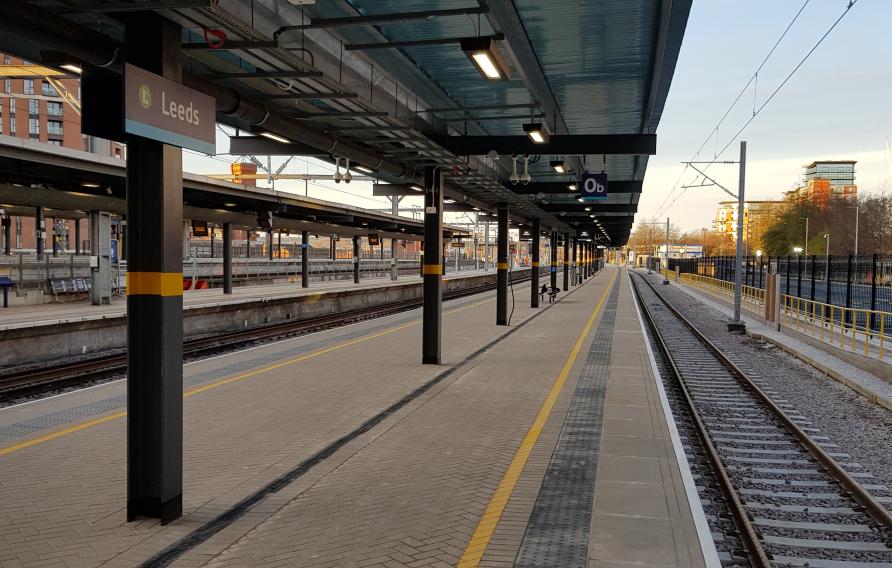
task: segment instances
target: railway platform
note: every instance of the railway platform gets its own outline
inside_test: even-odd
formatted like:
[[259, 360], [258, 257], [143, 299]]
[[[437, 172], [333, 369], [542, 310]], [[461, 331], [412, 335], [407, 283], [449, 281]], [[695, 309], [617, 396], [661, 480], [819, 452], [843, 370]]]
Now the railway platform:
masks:
[[189, 363], [184, 370], [184, 482], [182, 518], [165, 525], [154, 519], [126, 522], [125, 383], [118, 381], [0, 410], [0, 460], [4, 471], [0, 504], [0, 566], [272, 566], [357, 567], [484, 566], [715, 567], [719, 563], [687, 463], [645, 340], [625, 271], [609, 267], [549, 305], [528, 308], [528, 285], [518, 285], [509, 327], [493, 325], [494, 293], [459, 298], [444, 307], [442, 365], [418, 365], [420, 314], [415, 310]]

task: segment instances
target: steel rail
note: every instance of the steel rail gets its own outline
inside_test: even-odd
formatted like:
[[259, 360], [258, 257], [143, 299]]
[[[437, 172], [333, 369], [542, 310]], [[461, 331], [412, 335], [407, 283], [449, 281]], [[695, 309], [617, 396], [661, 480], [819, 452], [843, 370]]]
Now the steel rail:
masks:
[[739, 531], [741, 540], [750, 556], [750, 561], [754, 568], [771, 568], [771, 563], [752, 523], [716, 448], [688, 390], [681, 373], [647, 305], [642, 299], [636, 282], [630, 275], [635, 296], [647, 320], [653, 335], [672, 370], [673, 375], [681, 391], [687, 408], [694, 422], [696, 432], [703, 446], [722, 491], [729, 504], [730, 512]]
[[652, 290], [661, 301], [693, 334], [722, 364], [728, 368], [737, 379], [759, 399], [812, 456], [850, 495], [858, 504], [862, 506], [874, 521], [884, 528], [890, 538], [892, 538], [892, 514], [860, 483], [853, 477], [809, 435], [802, 429], [742, 370], [731, 360], [691, 322], [669, 303], [661, 293], [643, 276], [638, 275]]

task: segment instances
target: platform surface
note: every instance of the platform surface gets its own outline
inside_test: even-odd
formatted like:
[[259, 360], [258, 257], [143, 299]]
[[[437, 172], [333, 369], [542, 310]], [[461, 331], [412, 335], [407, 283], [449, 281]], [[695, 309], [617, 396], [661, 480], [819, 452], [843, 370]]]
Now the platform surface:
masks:
[[[493, 292], [444, 303], [444, 364], [420, 366], [420, 313], [416, 310], [191, 363], [184, 368], [184, 518], [163, 527], [153, 520], [126, 523], [124, 382], [117, 382], [0, 410], [0, 494], [0, 566], [218, 566], [409, 567], [554, 565], [522, 562], [538, 546], [556, 546], [552, 539], [577, 535], [584, 540], [557, 547], [582, 554], [582, 566], [707, 566], [692, 507], [683, 481], [684, 459], [678, 460], [624, 274], [611, 267], [548, 305], [530, 310], [528, 286], [517, 285], [511, 326], [496, 326]], [[567, 451], [585, 451], [590, 464], [567, 489], [589, 497], [564, 531], [535, 521], [562, 508], [555, 506], [549, 474], [565, 466], [554, 458]], [[579, 427], [595, 442], [596, 451], [565, 445]], [[344, 441], [322, 459], [312, 458], [340, 438]], [[600, 420], [577, 421], [590, 408]]]
[[[198, 290], [185, 290], [183, 296], [184, 309], [210, 306], [225, 303], [238, 303], [269, 299], [277, 299], [344, 290], [374, 288], [384, 286], [417, 284], [422, 281], [420, 275], [401, 275], [397, 281], [387, 278], [366, 278], [356, 285], [352, 280], [312, 281], [309, 288], [302, 288], [299, 281], [289, 283], [233, 287], [232, 295], [225, 295], [222, 288]], [[83, 318], [120, 317], [126, 315], [126, 297], [113, 297], [111, 304], [94, 306], [87, 299], [63, 303], [57, 302], [42, 304], [0, 308], [0, 331], [6, 326], [20, 326], [24, 324], [52, 325], [61, 322], [75, 321]], [[444, 280], [463, 278], [496, 273], [493, 269], [486, 271], [481, 269], [456, 272], [444, 276]]]

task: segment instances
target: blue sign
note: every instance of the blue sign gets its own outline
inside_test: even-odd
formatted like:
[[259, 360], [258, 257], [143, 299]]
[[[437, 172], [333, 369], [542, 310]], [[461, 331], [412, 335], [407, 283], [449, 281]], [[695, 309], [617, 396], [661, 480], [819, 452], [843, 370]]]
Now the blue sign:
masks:
[[593, 201], [607, 198], [608, 194], [608, 181], [606, 173], [594, 174], [587, 173], [582, 175], [581, 182], [581, 196], [584, 201]]
[[119, 260], [119, 253], [118, 255], [119, 247], [119, 241], [113, 238], [110, 242], [110, 264], [118, 264]]

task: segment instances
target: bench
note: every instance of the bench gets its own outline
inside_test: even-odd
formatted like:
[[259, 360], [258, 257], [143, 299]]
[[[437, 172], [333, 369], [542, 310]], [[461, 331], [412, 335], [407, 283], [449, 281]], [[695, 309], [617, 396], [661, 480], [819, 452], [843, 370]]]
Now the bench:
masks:
[[557, 295], [560, 290], [560, 288], [549, 287], [547, 290], [540, 293], [540, 299], [544, 300], [544, 297], [547, 293], [548, 297], [549, 303], [553, 303], [555, 300]]
[[55, 278], [49, 279], [50, 290], [53, 295], [55, 301], [63, 303], [68, 300], [78, 300], [90, 292], [91, 286], [91, 280], [81, 277], [75, 277], [73, 278]]

